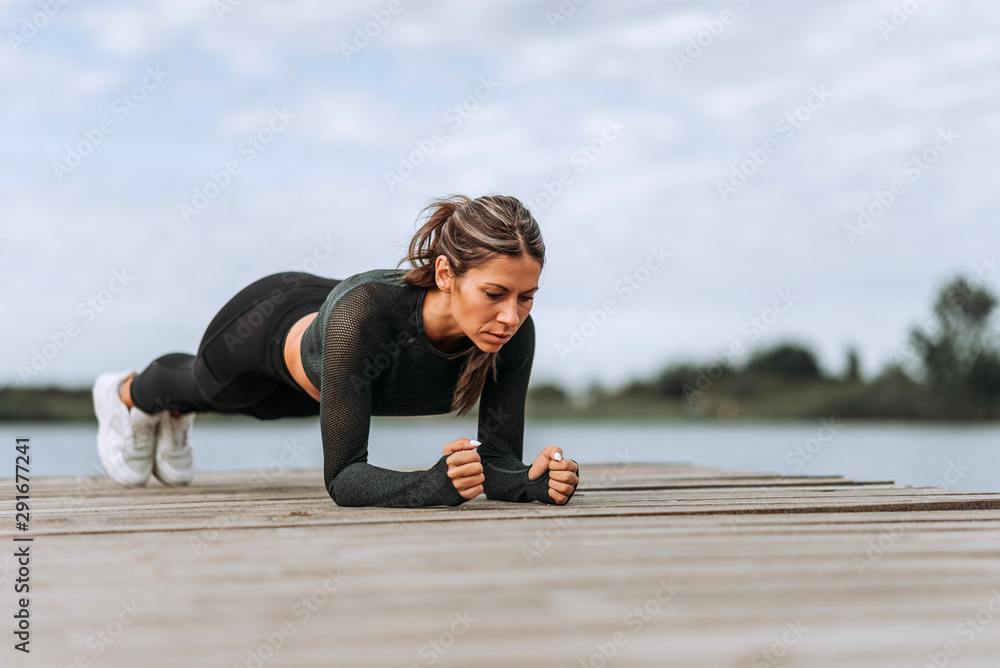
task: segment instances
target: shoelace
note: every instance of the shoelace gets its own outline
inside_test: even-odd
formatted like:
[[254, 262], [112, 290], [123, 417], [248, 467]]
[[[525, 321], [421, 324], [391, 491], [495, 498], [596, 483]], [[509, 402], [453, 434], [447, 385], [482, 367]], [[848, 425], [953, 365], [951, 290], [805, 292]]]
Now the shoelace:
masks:
[[155, 422], [148, 424], [143, 424], [137, 427], [133, 423], [131, 438], [127, 439], [126, 449], [136, 452], [140, 452], [140, 448], [136, 447], [138, 443], [145, 443], [144, 451], [152, 451], [155, 445]]
[[190, 426], [190, 420], [187, 418], [173, 418], [171, 415], [168, 419], [170, 424], [172, 438], [171, 439], [174, 451], [181, 452], [185, 449], [187, 443]]

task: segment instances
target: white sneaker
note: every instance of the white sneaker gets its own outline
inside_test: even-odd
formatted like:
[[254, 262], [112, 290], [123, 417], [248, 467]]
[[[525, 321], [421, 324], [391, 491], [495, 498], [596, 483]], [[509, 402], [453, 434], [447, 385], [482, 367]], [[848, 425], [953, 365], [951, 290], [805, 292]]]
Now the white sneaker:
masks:
[[161, 414], [149, 414], [134, 406], [129, 413], [133, 436], [134, 449], [152, 460], [152, 456], [155, 450], [158, 431], [161, 419]]
[[136, 443], [129, 409], [120, 397], [120, 387], [122, 382], [135, 373], [133, 369], [121, 372], [109, 372], [98, 376], [92, 391], [95, 411], [99, 424], [97, 439], [99, 457], [108, 475], [117, 482], [126, 486], [141, 486], [146, 484], [152, 471], [154, 450], [150, 438]]
[[195, 417], [193, 413], [184, 414], [177, 418], [173, 417], [170, 411], [163, 411], [159, 416], [159, 429], [157, 437], [153, 473], [164, 485], [188, 485], [193, 479], [194, 471], [192, 447], [190, 441], [190, 434]]

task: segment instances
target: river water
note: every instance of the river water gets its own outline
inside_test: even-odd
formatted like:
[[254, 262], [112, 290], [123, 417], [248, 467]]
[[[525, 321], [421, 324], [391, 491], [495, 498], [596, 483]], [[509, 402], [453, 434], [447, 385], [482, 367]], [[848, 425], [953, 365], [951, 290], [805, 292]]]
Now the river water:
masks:
[[[529, 462], [542, 447], [556, 444], [580, 464], [599, 462], [683, 462], [729, 470], [806, 475], [840, 475], [858, 480], [894, 481], [904, 485], [944, 487], [972, 491], [1000, 492], [1000, 425], [980, 426], [927, 425], [908, 423], [793, 422], [773, 423], [710, 423], [679, 421], [619, 421], [585, 422], [528, 420], [525, 431], [525, 459]], [[218, 419], [203, 418], [195, 423], [192, 439], [198, 471], [248, 471], [266, 474], [277, 470], [321, 468], [323, 463], [318, 418], [258, 421], [252, 418]], [[1, 423], [0, 432], [7, 456], [0, 456], [0, 477], [14, 477], [15, 437], [31, 438], [31, 477], [59, 475], [79, 476], [103, 473], [96, 451], [96, 424]], [[475, 421], [445, 417], [385, 418], [373, 418], [369, 449], [369, 462], [389, 468], [427, 468], [437, 460], [445, 443], [461, 437], [476, 438]]]

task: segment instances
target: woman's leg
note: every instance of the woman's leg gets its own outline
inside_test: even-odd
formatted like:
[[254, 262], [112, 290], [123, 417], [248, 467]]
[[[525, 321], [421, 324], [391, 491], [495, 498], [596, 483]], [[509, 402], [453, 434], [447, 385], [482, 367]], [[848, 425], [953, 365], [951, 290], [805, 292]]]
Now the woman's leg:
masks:
[[265, 277], [244, 288], [223, 307], [208, 326], [195, 356], [175, 352], [157, 359], [121, 389], [144, 412], [155, 413], [159, 411], [241, 413], [264, 419], [318, 414], [318, 404], [295, 383], [284, 364], [281, 348], [287, 331], [302, 315], [319, 309], [329, 293], [340, 281], [298, 272], [286, 272]]
[[143, 372], [125, 381], [122, 388], [122, 398], [129, 407], [136, 406], [145, 413], [155, 414], [165, 410], [182, 413], [201, 412], [212, 411], [212, 405], [195, 379], [193, 370], [195, 359], [193, 355], [181, 353], [171, 353], [154, 360]]

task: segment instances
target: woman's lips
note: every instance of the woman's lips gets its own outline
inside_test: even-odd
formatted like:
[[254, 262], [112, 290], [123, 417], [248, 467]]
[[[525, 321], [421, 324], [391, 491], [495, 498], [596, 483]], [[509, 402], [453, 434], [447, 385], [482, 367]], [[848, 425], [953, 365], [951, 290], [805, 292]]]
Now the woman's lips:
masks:
[[495, 342], [500, 343], [504, 343], [510, 339], [511, 335], [502, 336], [495, 334], [491, 333], [487, 333]]

